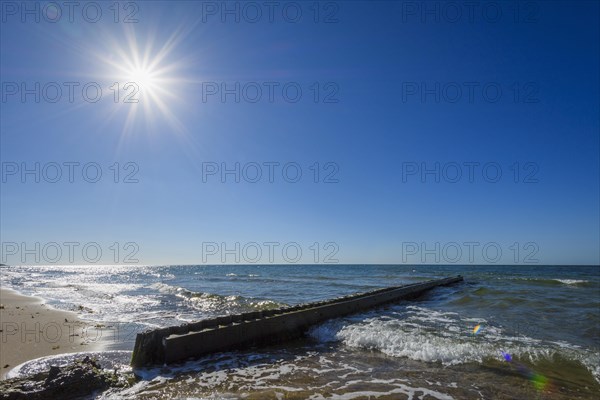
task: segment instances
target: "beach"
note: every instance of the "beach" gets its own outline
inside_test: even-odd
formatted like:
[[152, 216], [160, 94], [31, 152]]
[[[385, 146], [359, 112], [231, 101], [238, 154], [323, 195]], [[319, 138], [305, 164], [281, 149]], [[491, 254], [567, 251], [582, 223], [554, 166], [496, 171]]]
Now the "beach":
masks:
[[48, 305], [41, 299], [36, 297], [23, 295], [13, 290], [4, 287], [0, 289], [0, 321], [1, 329], [0, 352], [1, 380], [14, 367], [24, 362], [42, 357], [97, 349], [98, 345], [81, 337], [82, 327], [86, 325], [78, 318], [76, 313], [56, 309]]

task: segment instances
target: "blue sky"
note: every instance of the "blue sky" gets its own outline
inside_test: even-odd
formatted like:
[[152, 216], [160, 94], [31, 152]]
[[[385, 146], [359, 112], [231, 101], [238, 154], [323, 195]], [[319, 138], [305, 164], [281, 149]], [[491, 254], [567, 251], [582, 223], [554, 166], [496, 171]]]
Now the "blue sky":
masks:
[[[422, 2], [320, 2], [317, 15], [312, 2], [283, 2], [272, 11], [261, 3], [225, 3], [232, 10], [240, 9], [239, 21], [218, 2], [121, 2], [118, 21], [109, 1], [75, 9], [70, 22], [66, 7], [59, 16], [48, 2], [2, 5], [1, 34], [1, 209], [2, 262], [10, 264], [87, 263], [80, 249], [92, 242], [103, 251], [99, 263], [191, 264], [216, 263], [255, 260], [256, 242], [263, 254], [258, 263], [292, 263], [281, 250], [288, 245], [303, 252], [298, 262], [381, 263], [481, 263], [600, 264], [599, 166], [599, 6], [597, 2], [497, 2], [469, 9], [469, 2], [429, 2], [425, 11]], [[125, 83], [139, 80], [138, 104], [125, 103]], [[103, 90], [95, 103], [93, 86], [85, 99], [81, 88], [92, 83]], [[70, 242], [78, 243], [72, 261], [64, 254]], [[22, 97], [22, 88], [35, 91], [38, 82], [40, 102], [30, 93]], [[268, 259], [266, 242], [276, 242], [273, 259]], [[239, 165], [239, 175], [221, 175], [221, 168], [235, 169]], [[66, 82], [74, 82], [73, 100], [69, 99]], [[21, 175], [23, 169], [39, 170], [39, 183], [34, 173]], [[99, 166], [102, 177], [91, 183]], [[115, 104], [115, 81], [121, 89]], [[62, 177], [53, 182], [58, 164]], [[69, 164], [73, 170], [73, 182], [68, 181]], [[138, 22], [123, 21], [130, 13]], [[263, 175], [254, 179], [258, 164]], [[56, 243], [63, 253], [55, 258]]]

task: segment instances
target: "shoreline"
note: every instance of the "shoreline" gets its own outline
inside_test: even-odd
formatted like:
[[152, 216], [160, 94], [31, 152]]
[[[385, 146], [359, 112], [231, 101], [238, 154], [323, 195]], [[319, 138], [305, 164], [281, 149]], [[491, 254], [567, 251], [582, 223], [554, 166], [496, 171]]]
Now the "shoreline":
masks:
[[101, 347], [98, 342], [91, 341], [86, 339], [86, 327], [90, 326], [89, 322], [81, 321], [75, 312], [58, 310], [48, 305], [42, 298], [24, 295], [12, 289], [0, 286], [0, 380], [6, 379], [6, 374], [15, 367], [23, 363], [40, 357], [87, 351], [99, 351]]

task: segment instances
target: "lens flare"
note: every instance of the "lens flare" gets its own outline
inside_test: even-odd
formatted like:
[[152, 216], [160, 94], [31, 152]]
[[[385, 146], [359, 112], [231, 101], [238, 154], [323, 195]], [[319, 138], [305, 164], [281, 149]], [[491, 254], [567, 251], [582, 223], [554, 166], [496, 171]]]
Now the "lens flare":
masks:
[[[540, 391], [544, 391], [548, 389], [549, 380], [545, 376], [530, 369], [526, 366], [522, 364], [516, 363], [516, 367], [520, 374], [528, 379], [533, 385], [536, 390]], [[512, 362], [512, 356], [508, 353], [502, 351], [501, 353], [504, 359], [508, 362]]]
[[537, 390], [542, 391], [546, 388], [548, 381], [548, 379], [544, 376], [540, 374], [534, 374], [532, 378], [530, 378], [534, 386]]

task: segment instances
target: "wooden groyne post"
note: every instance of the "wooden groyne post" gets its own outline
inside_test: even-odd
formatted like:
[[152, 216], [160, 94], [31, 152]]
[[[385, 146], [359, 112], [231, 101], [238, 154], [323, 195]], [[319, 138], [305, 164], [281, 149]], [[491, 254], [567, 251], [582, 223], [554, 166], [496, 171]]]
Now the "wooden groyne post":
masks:
[[311, 303], [278, 309], [225, 316], [183, 325], [152, 330], [137, 334], [131, 364], [134, 368], [174, 363], [216, 352], [228, 351], [256, 345], [279, 342], [299, 337], [311, 326], [332, 319], [363, 311], [395, 301], [416, 297], [433, 288], [461, 282], [463, 278], [459, 276], [388, 288], [342, 297], [327, 301]]

